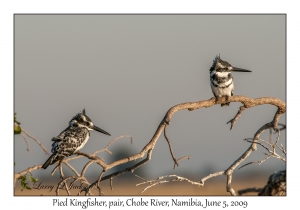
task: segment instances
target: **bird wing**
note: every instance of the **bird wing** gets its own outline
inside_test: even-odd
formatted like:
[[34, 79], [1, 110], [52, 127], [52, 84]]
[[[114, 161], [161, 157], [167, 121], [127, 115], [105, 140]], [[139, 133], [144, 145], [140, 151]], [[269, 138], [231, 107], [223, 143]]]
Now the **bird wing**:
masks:
[[53, 138], [52, 141], [54, 141], [53, 145], [52, 143], [52, 153], [56, 153], [65, 156], [69, 156], [73, 154], [78, 147], [80, 147], [84, 140], [88, 131], [86, 128], [77, 127], [75, 128], [71, 128], [63, 132], [58, 136]]
[[68, 131], [72, 130], [70, 126], [69, 126], [61, 132], [57, 137], [53, 137], [52, 140], [53, 141], [60, 141], [64, 139], [65, 135], [68, 135], [70, 133]]

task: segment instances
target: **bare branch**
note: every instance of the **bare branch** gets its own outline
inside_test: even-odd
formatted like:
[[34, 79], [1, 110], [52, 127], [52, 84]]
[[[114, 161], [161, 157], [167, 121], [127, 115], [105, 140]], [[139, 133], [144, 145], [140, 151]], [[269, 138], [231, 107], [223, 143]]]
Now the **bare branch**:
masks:
[[[186, 181], [193, 185], [201, 186], [205, 185], [199, 182], [195, 182], [183, 177], [176, 175], [165, 175], [167, 176], [162, 176], [157, 178], [157, 179], [152, 180], [143, 182], [136, 185], [137, 186], [144, 184], [151, 184], [145, 188], [138, 194], [141, 194], [145, 192], [148, 189], [154, 186], [165, 183], [181, 181]], [[171, 178], [173, 179], [165, 180], [161, 180], [166, 178]], [[140, 177], [138, 177], [144, 180], [146, 180]]]
[[[99, 161], [102, 163], [105, 163], [103, 159], [97, 156], [96, 155], [96, 154], [101, 152], [106, 151], [111, 154], [112, 154], [108, 149], [111, 144], [120, 139], [125, 137], [129, 137], [131, 140], [131, 144], [132, 142], [132, 136], [128, 135], [123, 135], [114, 139], [110, 142], [109, 143], [104, 149], [98, 150], [91, 154], [87, 154], [79, 151], [75, 154], [77, 154], [77, 156], [75, 156], [68, 158], [62, 160], [63, 163], [67, 164], [69, 161], [84, 157], [86, 157], [93, 160], [97, 160], [90, 163], [86, 163], [88, 164], [88, 166], [92, 163]], [[54, 174], [58, 166], [58, 164], [53, 170], [52, 175]], [[86, 164], [83, 171], [85, 171], [87, 169], [87, 165]], [[71, 169], [74, 171], [72, 168]]]
[[[257, 142], [255, 143], [261, 146], [269, 152], [271, 152], [269, 148], [268, 148], [263, 144], [259, 142]], [[247, 138], [249, 139], [243, 139], [246, 141], [250, 143], [253, 143], [254, 140], [251, 138]], [[271, 146], [272, 146], [270, 143], [266, 142], [265, 143], [267, 144]], [[263, 141], [265, 140], [259, 139], [257, 139]]]
[[273, 126], [272, 122], [264, 125], [258, 130], [254, 136], [254, 140], [250, 147], [242, 154], [242, 156], [237, 159], [225, 172], [225, 173], [227, 176], [227, 191], [231, 193], [231, 195], [235, 195], [235, 193], [232, 187], [231, 186], [231, 182], [232, 174], [236, 167], [242, 163], [251, 153], [251, 152], [256, 150], [256, 142], [257, 142], [259, 137], [262, 132], [269, 128]]
[[263, 163], [265, 161], [271, 157], [269, 154], [265, 159], [258, 161], [253, 161], [243, 165], [242, 166], [238, 168], [238, 170], [248, 165], [256, 163], [259, 163], [259, 165]]
[[51, 173], [52, 177], [53, 175], [59, 166], [59, 164], [57, 164], [52, 171]]
[[201, 182], [204, 186], [204, 182], [209, 179], [213, 177], [215, 177], [221, 175], [226, 175], [224, 173], [226, 172], [224, 171], [219, 171], [221, 172], [216, 172], [205, 177], [200, 180], [200, 184]]
[[66, 180], [62, 181], [64, 182], [66, 190], [69, 196], [71, 195], [69, 189], [68, 185], [67, 184]]
[[[113, 178], [118, 176], [127, 172], [129, 172], [133, 173], [134, 171], [135, 170], [143, 165], [150, 160], [151, 160], [152, 152], [152, 150], [149, 150], [146, 159], [145, 159], [134, 165], [125, 169], [116, 172], [106, 176], [102, 178], [101, 178], [100, 182], [104, 181], [105, 180], [110, 179], [112, 185], [112, 180]], [[98, 183], [99, 180], [97, 180], [97, 181], [91, 184], [88, 188], [90, 188], [94, 186], [94, 185]], [[112, 189], [112, 186], [111, 187]]]
[[27, 146], [27, 151], [31, 154], [33, 154], [30, 149], [28, 142], [25, 136], [21, 133], [21, 135], [23, 138]]
[[[257, 139], [262, 142], [256, 142], [252, 139], [248, 138], [249, 139], [243, 139], [250, 143], [254, 144], [258, 144], [259, 145], [268, 151], [268, 153], [264, 155], [268, 156], [262, 160], [258, 161], [253, 161], [249, 163], [245, 164], [238, 169], [240, 169], [244, 167], [245, 166], [256, 163], [259, 163], [259, 165], [261, 164], [271, 157], [274, 157], [280, 159], [285, 162], [286, 162], [286, 158], [284, 158], [276, 153], [276, 147], [284, 153], [282, 154], [286, 154], [282, 144], [280, 148], [278, 145], [278, 143], [280, 135], [280, 129], [277, 129], [278, 131], [277, 139], [276, 140], [273, 144], [266, 141], [262, 139]], [[270, 148], [270, 149], [266, 146], [263, 144], [267, 144]]]
[[62, 160], [60, 160], [58, 166], [59, 164], [60, 176], [62, 179], [64, 176], [62, 169]]
[[[145, 181], [144, 182], [136, 184], [136, 186], [142, 185], [144, 184], [148, 184], [150, 185], [146, 187], [138, 194], [141, 194], [152, 187], [153, 187], [157, 185], [165, 183], [181, 181], [185, 181], [193, 185], [197, 185], [198, 187], [203, 186], [204, 186], [204, 182], [209, 179], [216, 176], [223, 175], [224, 173], [224, 171], [220, 171], [209, 175], [203, 178], [198, 182], [195, 182], [188, 179], [187, 178], [176, 175], [171, 175], [161, 176], [153, 180], [150, 180], [148, 181], [145, 179], [136, 175], [134, 175], [141, 179]], [[170, 178], [172, 179], [167, 179]]]
[[[231, 185], [232, 179], [232, 174], [235, 168], [249, 156], [252, 151], [256, 150], [256, 147], [253, 142], [252, 145], [245, 151], [243, 155], [234, 162], [226, 171], [222, 171], [211, 174], [208, 176], [202, 179], [199, 183], [200, 187], [204, 185], [204, 181], [210, 178], [221, 175], [226, 175], [227, 177], [227, 182], [226, 187], [227, 185], [227, 191], [231, 193], [231, 195], [236, 195], [235, 191], [234, 190]], [[272, 126], [272, 123], [267, 123], [258, 130], [255, 135], [255, 139], [257, 139], [262, 132]], [[152, 187], [158, 184], [165, 183], [170, 182], [165, 180], [163, 181], [161, 181], [158, 183], [157, 182], [151, 185], [150, 186], [151, 188]], [[148, 186], [143, 192], [149, 188], [150, 187]], [[178, 175], [174, 175], [172, 176], [176, 176]], [[161, 177], [157, 178], [160, 179], [160, 178]], [[176, 180], [171, 180], [174, 181]]]
[[[85, 179], [87, 178], [80, 176], [75, 177], [77, 176], [69, 176], [64, 178], [58, 183], [55, 193], [56, 191], [56, 195], [59, 195], [59, 190], [61, 189], [65, 189], [67, 191], [68, 195], [71, 195], [70, 191], [69, 191], [73, 186], [75, 182], [80, 181], [85, 184], [87, 185], [91, 184]], [[72, 179], [74, 180], [70, 183], [69, 188], [67, 182], [67, 181], [71, 179]], [[79, 194], [80, 196], [80, 192], [81, 192], [80, 190]], [[89, 193], [91, 194], [90, 191]]]
[[70, 194], [69, 189], [67, 185], [67, 182], [66, 181], [70, 179], [76, 179], [76, 177], [72, 176], [68, 176], [70, 177], [67, 177], [63, 179], [59, 182], [57, 187], [56, 190], [56, 195], [59, 195], [59, 189], [63, 188], [62, 187], [62, 185], [63, 183], [65, 187], [68, 194], [69, 196]]
[[166, 134], [166, 132], [167, 124], [164, 128], [164, 136], [168, 143], [172, 158], [173, 158], [174, 164], [174, 170], [176, 165], [178, 166], [178, 163], [176, 157], [174, 155], [171, 144]]
[[100, 185], [101, 179], [105, 171], [106, 170], [102, 170], [102, 171], [98, 179], [97, 183], [97, 187], [100, 191]]
[[286, 151], [283, 146], [282, 143], [280, 149], [283, 153], [284, 154], [286, 155]]
[[280, 128], [276, 128], [275, 133], [279, 131], [277, 130], [281, 131], [286, 129], [286, 125], [281, 123], [278, 123], [278, 126], [283, 126]]
[[37, 170], [41, 168], [43, 164], [39, 164], [41, 165], [37, 165], [30, 167], [27, 169], [18, 173], [16, 173], [14, 174], [14, 178], [15, 180], [24, 175], [33, 171]]
[[[286, 104], [277, 98], [265, 97], [253, 99], [243, 96], [236, 95], [226, 99], [226, 97], [221, 97], [216, 101], [214, 97], [210, 99], [197, 102], [189, 102], [176, 105], [170, 108], [162, 120], [152, 138], [149, 142], [141, 151], [141, 152], [119, 160], [113, 162], [108, 164], [103, 160], [96, 156], [96, 154], [88, 154], [81, 152], [77, 152], [77, 155], [85, 156], [91, 160], [90, 164], [94, 162], [101, 166], [103, 170], [99, 179], [92, 183], [89, 187], [82, 190], [86, 192], [86, 194], [90, 194], [90, 187], [97, 185], [97, 183], [99, 187], [100, 182], [110, 178], [111, 182], [113, 178], [122, 174], [126, 172], [132, 172], [136, 169], [144, 164], [151, 159], [152, 150], [155, 146], [158, 139], [163, 131], [165, 131], [167, 125], [169, 125], [172, 117], [176, 112], [187, 109], [191, 111], [197, 109], [205, 107], [205, 108], [213, 106], [213, 105], [231, 102], [241, 102], [243, 105], [237, 115], [231, 121], [231, 129], [234, 124], [241, 115], [242, 112], [246, 109], [260, 105], [267, 104], [275, 105], [278, 109], [272, 121], [262, 126], [255, 134], [252, 142], [250, 147], [229, 167], [223, 172], [219, 172], [215, 173], [215, 176], [223, 174], [227, 176], [227, 191], [234, 195], [235, 195], [235, 192], [231, 186], [232, 174], [236, 167], [242, 163], [251, 153], [257, 149], [257, 144], [260, 134], [265, 130], [271, 127], [276, 128], [281, 114], [285, 113], [286, 109]], [[144, 157], [146, 153], [148, 154], [146, 159], [143, 160], [133, 166], [106, 176], [102, 177], [103, 173], [110, 169], [122, 164], [135, 160], [140, 159]], [[172, 153], [171, 145], [166, 137], [169, 144], [170, 149], [174, 162], [178, 164], [178, 161]], [[110, 144], [104, 149], [99, 151], [106, 151], [109, 153], [111, 153], [108, 148]], [[188, 156], [178, 159], [181, 160]]]
[[[61, 177], [65, 180], [63, 177], [62, 167], [61, 167], [63, 162], [64, 163], [77, 175], [77, 179], [74, 179], [73, 183], [77, 181], [78, 180], [85, 180], [85, 183], [89, 186], [88, 189], [84, 189], [79, 192], [85, 191], [87, 196], [91, 194], [90, 190], [91, 191], [92, 190], [96, 183], [99, 191], [102, 196], [103, 194], [99, 186], [100, 182], [102, 176], [105, 171], [103, 171], [97, 182], [92, 184], [88, 183], [84, 177], [85, 172], [89, 166], [93, 163], [96, 163], [100, 165], [105, 163], [103, 159], [95, 155], [100, 152], [106, 151], [111, 154], [112, 153], [108, 150], [109, 146], [117, 140], [122, 138], [127, 137], [131, 138], [131, 144], [132, 142], [132, 137], [129, 135], [124, 135], [116, 138], [111, 141], [104, 149], [95, 151], [93, 154], [89, 154], [78, 151], [76, 154], [77, 154], [77, 156], [61, 160], [61, 164], [57, 164], [53, 170], [51, 174], [53, 175], [58, 168], [60, 169]], [[80, 175], [68, 162], [71, 160], [77, 159], [82, 157], [86, 157], [90, 159], [90, 160], [83, 168]], [[68, 180], [71, 177], [67, 177]], [[111, 185], [112, 183], [112, 177], [111, 179]]]
[[227, 182], [226, 186], [227, 192], [230, 192], [231, 194], [231, 195], [235, 196], [236, 194], [234, 190], [231, 185], [232, 179], [232, 172], [231, 174], [227, 174]]
[[111, 190], [113, 190], [112, 181], [113, 178], [111, 176], [110, 180], [110, 184]]
[[[135, 174], [132, 174], [135, 176], [139, 178], [140, 179], [145, 180], [143, 181], [147, 182], [147, 180]], [[139, 184], [143, 184], [141, 183], [136, 185], [136, 186], [141, 185]]]
[[109, 146], [115, 142], [116, 141], [120, 139], [125, 137], [129, 137], [131, 140], [131, 145], [133, 140], [133, 139], [131, 135], [123, 135], [121, 136], [120, 136], [114, 139], [110, 142], [109, 143], [104, 149], [94, 152], [93, 155], [94, 155], [100, 152], [105, 151], [106, 151], [110, 154], [112, 154], [112, 152], [108, 150]]
[[64, 165], [66, 165], [78, 176], [79, 176], [81, 175], [77, 172], [75, 168], [71, 166], [68, 162], [62, 162], [66, 164]]
[[234, 118], [227, 122], [228, 123], [226, 124], [231, 123], [230, 131], [231, 130], [232, 130], [234, 125], [236, 122], [239, 117], [240, 119], [242, 112], [247, 108], [245, 106], [241, 106], [238, 112]]
[[272, 129], [270, 127], [269, 132], [270, 130], [269, 137], [269, 143], [272, 144]]
[[173, 169], [175, 169], [177, 164], [177, 166], [179, 166], [178, 163], [180, 161], [187, 158], [188, 159], [191, 157], [189, 156], [184, 156], [180, 158], [177, 160], [173, 152], [171, 144], [168, 138], [166, 133], [166, 129], [168, 125], [168, 123], [164, 128], [164, 136], [168, 143], [171, 154], [172, 157], [174, 162], [174, 166]]
[[95, 161], [93, 160], [89, 161], [83, 168], [81, 174], [82, 177], [84, 177], [85, 172], [89, 166], [93, 163], [95, 163]]
[[[190, 156], [184, 156], [180, 158], [177, 160], [177, 163], [181, 161], [182, 160], [186, 159], [190, 159]], [[176, 166], [176, 165], [174, 162], [174, 170]]]
[[50, 155], [49, 154], [45, 147], [34, 137], [29, 134], [25, 129], [21, 128], [24, 133], [30, 138], [36, 141], [39, 146], [43, 149], [46, 155]]

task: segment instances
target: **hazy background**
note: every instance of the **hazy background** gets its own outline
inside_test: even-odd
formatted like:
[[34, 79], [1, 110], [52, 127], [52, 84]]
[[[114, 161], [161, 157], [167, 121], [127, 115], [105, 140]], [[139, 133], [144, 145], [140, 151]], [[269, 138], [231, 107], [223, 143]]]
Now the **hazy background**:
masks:
[[[271, 96], [286, 101], [286, 35], [285, 15], [15, 15], [14, 25], [15, 111], [22, 127], [39, 140], [50, 152], [52, 143], [51, 139], [67, 127], [70, 119], [84, 108], [94, 124], [112, 134], [111, 137], [95, 132], [91, 132], [91, 138], [81, 151], [91, 153], [106, 146], [109, 141], [121, 135], [128, 134], [133, 135], [133, 144], [129, 144], [129, 139], [122, 139], [111, 146], [112, 155], [105, 153], [101, 155], [107, 162], [140, 152], [151, 139], [157, 127], [169, 108], [179, 103], [200, 101], [213, 97], [209, 82], [209, 69], [215, 56], [220, 53], [222, 59], [226, 60], [234, 66], [252, 70], [252, 73], [232, 73], [235, 80], [235, 95], [243, 95], [253, 98]], [[206, 109], [176, 112], [167, 131], [176, 158], [189, 154], [192, 159], [181, 161], [175, 172], [167, 143], [162, 134], [155, 147], [150, 161], [135, 173], [148, 179], [153, 179], [161, 175], [174, 174], [199, 179], [213, 172], [224, 170], [250, 146], [243, 139], [254, 135], [257, 129], [273, 119], [276, 108], [270, 105], [255, 107], [245, 111], [232, 130], [227, 122], [235, 116], [241, 104], [232, 102], [229, 107], [216, 106]], [[15, 171], [18, 172], [34, 165], [44, 163], [48, 157], [36, 143], [28, 139], [33, 155], [27, 152], [25, 142], [21, 136], [15, 136]], [[277, 159], [271, 159], [261, 165], [254, 164], [234, 172], [234, 180], [256, 175], [264, 171], [266, 180], [271, 173], [285, 168], [285, 164]], [[52, 178], [50, 174], [54, 166], [34, 172], [35, 176], [46, 182], [58, 178], [57, 172]], [[264, 150], [260, 149], [249, 156], [244, 163], [262, 159]], [[101, 167], [94, 165], [88, 171], [88, 176], [98, 175]], [[71, 162], [75, 168], [80, 169], [85, 160]], [[281, 132], [280, 140], [285, 147], [285, 132]], [[261, 138], [269, 140], [268, 131]], [[284, 114], [279, 123], [286, 123]]]

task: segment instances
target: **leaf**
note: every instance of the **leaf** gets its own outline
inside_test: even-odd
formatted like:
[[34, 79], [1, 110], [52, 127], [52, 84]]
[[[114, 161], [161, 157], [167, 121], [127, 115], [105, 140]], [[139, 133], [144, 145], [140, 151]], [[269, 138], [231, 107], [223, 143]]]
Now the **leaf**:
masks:
[[24, 175], [19, 177], [18, 180], [20, 183], [22, 188], [21, 191], [23, 191], [25, 189], [32, 190], [32, 189], [29, 185], [28, 187], [28, 183], [25, 181], [29, 181], [26, 179], [28, 178], [30, 182], [34, 182], [34, 183], [38, 181], [38, 178], [34, 178], [29, 174], [28, 173]]
[[25, 187], [27, 183], [22, 181], [21, 180], [21, 184], [22, 188], [21, 190], [22, 192]]
[[23, 131], [22, 130], [20, 126], [15, 124], [14, 127], [14, 134], [19, 134]]
[[24, 176], [20, 176], [19, 179], [22, 183], [23, 182], [26, 180], [26, 175], [22, 175]]
[[38, 180], [38, 178], [33, 178], [33, 177], [29, 175], [28, 177], [29, 177], [30, 182], [36, 183]]
[[25, 186], [27, 188], [25, 189], [32, 190], [27, 184], [27, 182]]
[[14, 113], [14, 122], [18, 124], [18, 125], [22, 124], [16, 120], [16, 113]]

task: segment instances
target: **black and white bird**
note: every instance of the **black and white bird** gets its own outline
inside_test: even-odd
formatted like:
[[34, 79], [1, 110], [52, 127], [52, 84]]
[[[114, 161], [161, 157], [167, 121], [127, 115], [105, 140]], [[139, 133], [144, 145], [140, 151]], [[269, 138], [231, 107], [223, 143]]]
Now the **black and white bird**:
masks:
[[80, 112], [69, 121], [69, 126], [56, 137], [52, 138], [53, 143], [51, 152], [53, 153], [44, 164], [42, 168], [46, 169], [48, 166], [53, 164], [61, 160], [66, 157], [70, 156], [85, 146], [90, 136], [89, 130], [94, 130], [110, 136], [111, 135], [107, 132], [94, 125], [92, 121], [85, 113], [85, 109], [84, 109]]
[[[231, 74], [231, 72], [235, 71], [236, 72], [251, 72], [250, 70], [234, 67], [226, 61], [224, 61], [220, 59], [220, 55], [219, 55], [217, 56], [216, 56], [210, 69], [210, 82], [211, 88], [213, 93], [216, 98], [216, 101], [218, 101], [219, 97], [225, 96], [227, 101], [230, 95], [231, 96], [232, 96], [234, 91], [234, 85], [233, 78]], [[224, 106], [229, 106], [230, 102], [226, 103], [221, 104], [222, 108]]]

